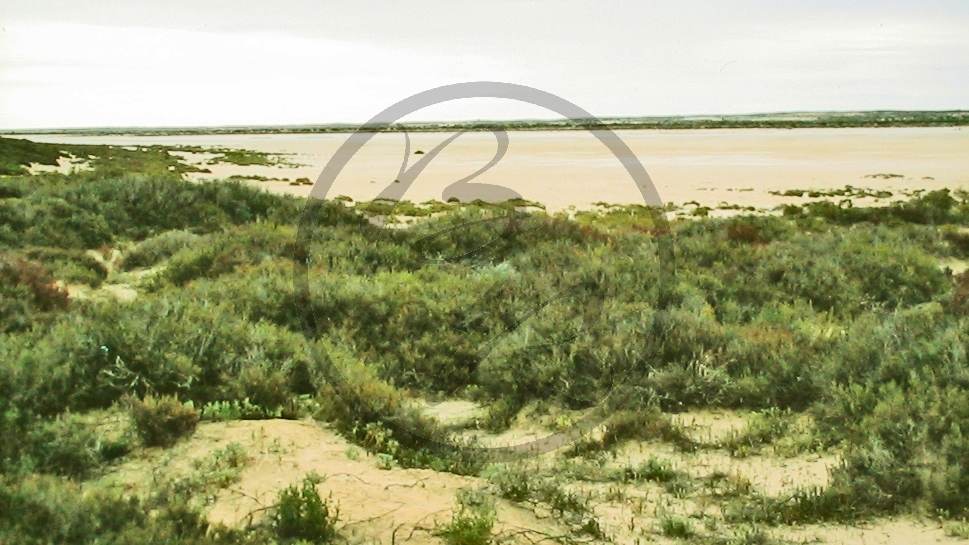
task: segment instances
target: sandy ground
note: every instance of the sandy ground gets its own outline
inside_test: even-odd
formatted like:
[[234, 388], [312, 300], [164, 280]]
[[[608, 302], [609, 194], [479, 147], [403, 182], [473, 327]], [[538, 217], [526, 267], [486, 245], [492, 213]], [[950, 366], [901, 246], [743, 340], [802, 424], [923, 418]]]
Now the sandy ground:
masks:
[[[234, 442], [243, 446], [248, 456], [239, 480], [215, 492], [208, 505], [208, 519], [232, 526], [261, 520], [281, 489], [302, 479], [311, 470], [323, 477], [317, 489], [338, 506], [341, 543], [442, 543], [431, 532], [435, 525], [447, 522], [455, 505], [455, 495], [460, 489], [485, 487], [484, 479], [423, 470], [382, 469], [378, 460], [352, 445], [324, 425], [308, 421], [266, 420], [201, 424], [193, 436], [170, 449], [145, 449], [131, 455], [97, 483], [129, 490], [145, 490], [153, 481], [192, 474], [194, 460], [203, 460]], [[658, 519], [668, 513], [691, 514], [694, 526], [702, 525], [698, 514], [716, 510], [716, 506], [699, 503], [697, 497], [673, 497], [656, 483], [622, 484], [578, 482], [567, 486], [590, 499], [593, 514], [614, 543], [677, 543], [658, 532]], [[712, 451], [701, 456], [677, 454], [667, 445], [652, 443], [628, 443], [611, 463], [635, 462], [652, 455], [671, 460], [675, 467], [698, 477], [717, 471], [752, 479], [754, 486], [773, 493], [799, 486], [824, 485], [831, 457], [807, 457], [785, 460], [756, 456], [736, 461]], [[764, 529], [773, 536], [800, 543], [863, 544], [898, 545], [916, 543], [955, 543], [960, 541], [946, 536], [938, 523], [903, 518], [871, 521], [855, 526], [829, 525], [784, 526]], [[496, 543], [529, 543], [566, 532], [549, 514], [535, 507], [497, 500], [498, 522], [492, 532]], [[698, 413], [697, 420], [722, 425], [722, 420], [738, 421], [730, 413], [720, 418]], [[470, 407], [442, 405], [437, 410], [448, 415], [466, 411]], [[529, 463], [544, 465], [565, 462], [553, 455]], [[781, 484], [776, 488], [767, 484], [768, 479]]]
[[91, 169], [89, 160], [80, 159], [73, 156], [63, 156], [58, 158], [57, 165], [46, 165], [38, 163], [32, 163], [28, 169], [31, 174], [37, 174], [49, 172], [54, 172], [64, 174], [69, 174], [73, 172], [78, 172]]
[[[662, 202], [680, 204], [691, 201], [715, 208], [720, 202], [765, 208], [801, 199], [769, 195], [770, 190], [842, 188], [846, 185], [895, 191], [944, 188], [969, 188], [969, 128], [802, 129], [739, 129], [664, 131], [649, 130], [617, 131], [618, 135], [631, 148], [650, 175]], [[528, 199], [544, 203], [553, 211], [573, 206], [585, 208], [598, 201], [613, 203], [644, 203], [644, 198], [619, 161], [592, 134], [576, 131], [509, 132], [510, 147], [502, 161], [473, 181], [506, 186]], [[193, 174], [194, 179], [208, 179], [239, 175], [259, 175], [271, 178], [316, 178], [348, 135], [344, 134], [275, 135], [115, 136], [26, 135], [29, 139], [44, 142], [138, 145], [154, 144], [238, 148], [291, 155], [286, 158], [305, 166], [294, 167], [211, 165], [212, 174]], [[376, 135], [350, 162], [329, 192], [329, 196], [346, 195], [358, 200], [374, 198], [397, 178], [404, 152], [403, 134]], [[430, 163], [403, 198], [416, 201], [441, 198], [445, 187], [485, 166], [498, 148], [491, 133], [471, 133], [461, 136]], [[411, 135], [412, 151], [428, 151], [451, 135], [440, 133], [418, 133]], [[311, 186], [292, 186], [285, 182], [255, 182], [274, 191], [309, 194]], [[190, 153], [186, 160], [200, 162], [211, 156]], [[877, 174], [899, 174], [901, 178], [884, 179], [865, 177]], [[411, 154], [409, 166], [422, 157]]]
[[[312, 422], [279, 420], [202, 423], [193, 436], [170, 450], [150, 449], [118, 466], [103, 482], [127, 489], [139, 489], [159, 476], [185, 474], [191, 471], [191, 461], [201, 459], [233, 442], [243, 445], [249, 457], [239, 481], [218, 492], [208, 511], [208, 520], [232, 526], [260, 521], [281, 490], [314, 471], [324, 480], [317, 487], [322, 497], [329, 498], [339, 511], [338, 531], [347, 543], [442, 543], [430, 533], [434, 526], [449, 521], [455, 506], [455, 495], [460, 489], [481, 487], [483, 479], [424, 470], [380, 469], [376, 460], [328, 429]], [[510, 536], [526, 530], [555, 535], [563, 532], [552, 520], [538, 520], [532, 512], [502, 500], [496, 505], [499, 522], [492, 532], [497, 536]], [[509, 539], [510, 543], [527, 542], [522, 533], [520, 539]]]

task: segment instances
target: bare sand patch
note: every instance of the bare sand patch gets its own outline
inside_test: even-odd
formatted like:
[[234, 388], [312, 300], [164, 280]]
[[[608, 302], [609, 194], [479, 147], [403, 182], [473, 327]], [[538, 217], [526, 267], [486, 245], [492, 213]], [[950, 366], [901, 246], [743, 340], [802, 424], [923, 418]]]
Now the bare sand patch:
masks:
[[75, 172], [91, 170], [90, 161], [95, 156], [92, 156], [88, 159], [79, 158], [69, 154], [66, 156], [62, 156], [57, 159], [57, 165], [49, 165], [37, 163], [31, 163], [28, 169], [29, 174], [52, 173], [68, 174]]
[[705, 410], [671, 415], [672, 424], [684, 427], [690, 434], [694, 440], [706, 442], [713, 442], [728, 438], [731, 434], [741, 432], [748, 424], [748, 414], [735, 411], [719, 411]]
[[[243, 446], [248, 456], [237, 481], [211, 495], [207, 509], [208, 520], [232, 526], [262, 521], [280, 491], [313, 471], [323, 478], [317, 489], [340, 509], [340, 535], [347, 543], [442, 543], [430, 533], [436, 525], [448, 522], [454, 509], [456, 493], [461, 489], [487, 487], [485, 479], [424, 470], [394, 468], [382, 470], [380, 460], [351, 445], [324, 425], [309, 421], [267, 420], [200, 424], [194, 436], [169, 449], [145, 449], [130, 456], [96, 484], [117, 487], [135, 493], [147, 491], [153, 482], [192, 473], [195, 460], [202, 460], [233, 442]], [[718, 472], [750, 478], [759, 491], [774, 494], [802, 486], [825, 486], [828, 467], [837, 460], [830, 456], [803, 456], [791, 460], [755, 456], [732, 460], [725, 453], [709, 452], [686, 454], [675, 451], [671, 445], [635, 441], [624, 446], [609, 464], [635, 463], [654, 456], [671, 460], [677, 470], [687, 472], [694, 483], [683, 494], [661, 482], [592, 482], [569, 479], [565, 459], [553, 454], [524, 464], [557, 479], [565, 489], [588, 499], [588, 516], [593, 516], [613, 544], [678, 543], [663, 535], [662, 522], [672, 516], [686, 521], [700, 535], [740, 536], [749, 529], [724, 524], [717, 501], [702, 491], [702, 480]], [[763, 534], [797, 543], [867, 544], [956, 543], [933, 521], [902, 518], [889, 520], [875, 520], [850, 526], [830, 524], [759, 528]], [[569, 529], [561, 527], [547, 506], [529, 503], [518, 504], [497, 500], [496, 542], [524, 543], [552, 535], [569, 535]], [[464, 402], [437, 405], [445, 415], [477, 408]], [[540, 426], [524, 426], [520, 421], [508, 434], [518, 436], [539, 431]], [[721, 422], [713, 413], [696, 418]]]
[[853, 526], [831, 525], [808, 525], [796, 528], [792, 527], [779, 530], [776, 535], [796, 542], [809, 543], [823, 543], [831, 545], [917, 545], [933, 543], [965, 543], [965, 540], [947, 536], [942, 528], [937, 524], [905, 519], [897, 520], [879, 520]]
[[68, 293], [68, 298], [81, 300], [90, 299], [96, 299], [106, 297], [112, 297], [120, 301], [132, 301], [138, 297], [138, 291], [126, 283], [118, 284], [109, 284], [105, 283], [95, 289], [85, 284], [67, 284], [63, 286]]
[[436, 403], [418, 399], [417, 405], [425, 415], [433, 418], [446, 427], [465, 427], [473, 424], [475, 420], [483, 418], [486, 413], [480, 404], [471, 401], [461, 400], [448, 400]]
[[715, 474], [732, 475], [747, 479], [757, 491], [770, 495], [778, 495], [803, 488], [824, 487], [828, 484], [829, 470], [839, 464], [839, 457], [832, 455], [810, 455], [792, 458], [769, 456], [751, 456], [737, 459], [722, 451], [703, 451], [695, 453], [686, 453], [675, 450], [671, 445], [633, 441], [618, 449], [613, 463], [617, 466], [637, 466], [653, 457], [669, 461], [675, 469], [686, 471], [696, 478], [707, 478]]
[[[131, 491], [145, 490], [152, 481], [168, 475], [184, 475], [191, 471], [192, 463], [233, 442], [243, 445], [249, 457], [238, 482], [218, 492], [207, 511], [208, 520], [231, 526], [260, 521], [281, 490], [314, 471], [324, 479], [317, 487], [322, 497], [329, 497], [340, 513], [338, 529], [350, 543], [389, 543], [394, 539], [399, 543], [441, 543], [430, 532], [436, 524], [448, 522], [455, 504], [455, 495], [462, 488], [481, 487], [483, 479], [416, 469], [380, 469], [376, 460], [325, 427], [309, 421], [266, 420], [200, 424], [194, 436], [169, 450], [149, 449], [119, 466], [102, 481]], [[547, 533], [562, 533], [553, 521], [540, 521], [529, 511], [502, 500], [497, 505], [498, 521], [493, 532], [507, 535], [526, 529]]]

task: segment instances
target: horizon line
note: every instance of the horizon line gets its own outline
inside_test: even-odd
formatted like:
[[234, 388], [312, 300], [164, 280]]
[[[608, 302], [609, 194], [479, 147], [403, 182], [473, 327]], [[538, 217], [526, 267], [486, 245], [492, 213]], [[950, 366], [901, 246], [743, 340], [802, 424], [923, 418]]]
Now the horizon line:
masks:
[[[881, 120], [863, 119], [875, 115], [903, 116], [922, 115], [955, 116], [955, 119], [939, 119], [921, 120], [930, 126], [945, 125], [969, 125], [969, 109], [923, 110], [901, 110], [880, 109], [876, 110], [809, 110], [730, 114], [707, 114], [591, 117], [578, 119], [556, 118], [470, 119], [449, 121], [433, 120], [398, 122], [393, 124], [361, 122], [335, 122], [292, 124], [231, 124], [209, 125], [132, 125], [31, 128], [0, 128], [1, 135], [109, 133], [118, 134], [150, 132], [212, 134], [228, 131], [243, 133], [302, 131], [342, 133], [371, 128], [387, 131], [463, 128], [467, 129], [500, 127], [509, 130], [533, 130], [570, 128], [585, 128], [588, 124], [600, 123], [604, 125], [642, 124], [646, 128], [690, 128], [673, 126], [645, 126], [670, 121], [707, 123], [752, 121], [813, 124], [826, 121], [831, 122], [854, 120], [871, 123], [883, 122], [887, 126], [896, 123], [918, 126], [918, 121], [899, 117]], [[786, 116], [816, 116], [816, 119], [782, 119]], [[820, 116], [833, 116], [823, 121]]]

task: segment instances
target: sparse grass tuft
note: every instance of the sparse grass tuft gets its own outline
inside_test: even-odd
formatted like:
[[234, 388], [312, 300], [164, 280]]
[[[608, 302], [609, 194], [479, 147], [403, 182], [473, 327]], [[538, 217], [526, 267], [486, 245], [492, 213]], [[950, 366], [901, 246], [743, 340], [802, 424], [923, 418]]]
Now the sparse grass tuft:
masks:
[[491, 531], [495, 521], [494, 515], [477, 513], [464, 508], [453, 514], [450, 522], [434, 529], [433, 535], [440, 537], [449, 545], [484, 545], [491, 542]]
[[682, 539], [693, 537], [696, 533], [693, 523], [688, 519], [679, 516], [669, 515], [661, 518], [659, 522], [659, 526], [661, 534], [667, 537]]
[[969, 523], [964, 519], [956, 521], [948, 521], [943, 524], [943, 528], [947, 536], [960, 538], [969, 540]]
[[449, 545], [485, 545], [492, 541], [492, 529], [496, 521], [496, 515], [493, 498], [480, 491], [472, 490], [460, 490], [457, 497], [459, 507], [452, 515], [449, 523], [435, 527], [433, 535], [440, 537]]
[[718, 446], [728, 451], [733, 457], [744, 457], [759, 452], [764, 446], [769, 445], [789, 434], [797, 417], [792, 411], [772, 408], [755, 414], [741, 432], [735, 432], [725, 440], [719, 442]]
[[662, 483], [667, 483], [675, 480], [682, 474], [675, 470], [669, 461], [660, 459], [655, 457], [651, 457], [637, 466], [626, 466], [621, 471], [621, 478], [624, 482], [647, 481]]

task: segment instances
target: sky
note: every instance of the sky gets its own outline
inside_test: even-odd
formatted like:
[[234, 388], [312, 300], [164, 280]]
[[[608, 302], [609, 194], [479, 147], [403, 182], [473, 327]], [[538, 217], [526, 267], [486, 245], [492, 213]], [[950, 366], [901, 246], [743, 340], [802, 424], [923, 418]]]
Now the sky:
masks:
[[[359, 123], [412, 94], [445, 84], [485, 80], [525, 84], [558, 95], [601, 117], [895, 109], [916, 110], [969, 109], [969, 3], [965, 0], [857, 0], [850, 2], [819, 0], [676, 1], [458, 0], [451, 2], [416, 0], [138, 0], [5, 0], [0, 5], [0, 129], [132, 126], [185, 126]], [[408, 120], [441, 120], [555, 118], [556, 114], [514, 101], [473, 99], [432, 107], [412, 114]]]

